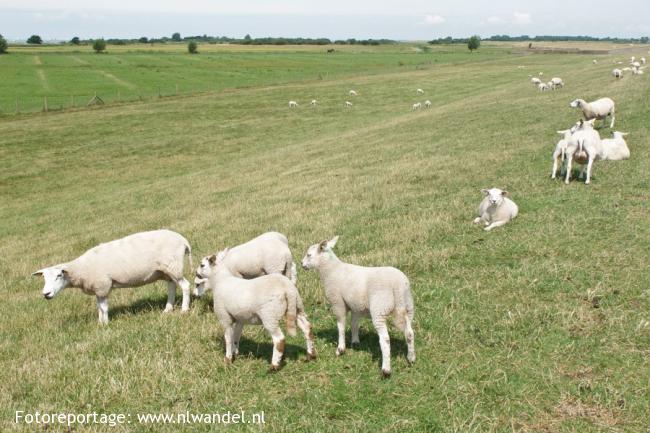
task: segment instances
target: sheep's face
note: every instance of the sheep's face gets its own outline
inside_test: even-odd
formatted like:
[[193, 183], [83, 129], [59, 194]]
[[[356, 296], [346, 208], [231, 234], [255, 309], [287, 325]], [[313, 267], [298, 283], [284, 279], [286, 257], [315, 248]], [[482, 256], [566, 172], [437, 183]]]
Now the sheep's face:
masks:
[[194, 292], [195, 296], [200, 297], [205, 293], [205, 287], [207, 283], [209, 275], [210, 269], [210, 263], [209, 259], [213, 256], [205, 256], [201, 261], [196, 271], [194, 282], [195, 286]]
[[314, 244], [310, 246], [302, 260], [302, 267], [307, 270], [318, 268], [323, 261], [328, 259], [330, 255], [333, 255], [332, 249], [338, 240], [338, 236], [336, 236], [330, 240], [324, 240], [317, 244]]
[[570, 103], [570, 107], [575, 108], [581, 107], [580, 106], [580, 101], [578, 98]]
[[485, 194], [488, 199], [490, 204], [496, 206], [500, 205], [503, 201], [505, 196], [508, 194], [507, 191], [504, 191], [497, 188], [490, 189], [482, 189], [481, 191]]
[[70, 285], [70, 281], [69, 276], [66, 270], [60, 267], [51, 267], [34, 272], [32, 275], [37, 276], [43, 276], [45, 284], [42, 290], [43, 296], [48, 300], [52, 299], [59, 292]]

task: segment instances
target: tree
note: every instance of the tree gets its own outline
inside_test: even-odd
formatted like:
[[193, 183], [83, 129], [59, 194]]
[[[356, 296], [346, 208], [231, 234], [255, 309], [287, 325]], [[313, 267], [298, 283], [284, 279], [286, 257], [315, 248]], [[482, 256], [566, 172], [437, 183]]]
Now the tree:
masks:
[[76, 36], [74, 37], [70, 40], [71, 45], [72, 44], [75, 45], [79, 45], [80, 43], [80, 38]]
[[7, 45], [8, 45], [6, 40], [0, 33], [0, 54], [6, 53], [7, 49]]
[[181, 41], [181, 37], [180, 33], [176, 32], [177, 33], [173, 33], [171, 39], [175, 42], [179, 42]]
[[468, 44], [468, 49], [472, 52], [480, 47], [480, 37], [476, 35], [469, 37]]
[[188, 44], [188, 52], [191, 54], [196, 54], [197, 52], [197, 43], [194, 41], [190, 41]]
[[93, 45], [93, 51], [94, 49], [96, 53], [100, 53], [105, 50], [106, 46], [106, 43], [104, 39], [102, 38], [103, 39], [98, 39], [94, 40]]
[[27, 39], [27, 43], [30, 44], [42, 44], [42, 38], [38, 35], [32, 35]]
[[148, 41], [149, 41], [147, 37], [142, 37], [137, 40], [141, 43], [145, 43], [144, 44], [148, 43]]

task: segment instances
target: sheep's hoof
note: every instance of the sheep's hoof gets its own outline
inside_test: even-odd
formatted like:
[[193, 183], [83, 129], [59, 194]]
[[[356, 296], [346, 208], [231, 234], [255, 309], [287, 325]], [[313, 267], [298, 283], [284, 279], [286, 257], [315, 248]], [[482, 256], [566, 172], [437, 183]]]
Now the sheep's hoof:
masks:
[[279, 371], [281, 367], [280, 365], [274, 365], [272, 363], [268, 370], [268, 373], [275, 373]]
[[390, 370], [382, 369], [382, 378], [385, 379], [390, 378], [391, 374], [391, 372]]
[[311, 352], [313, 353], [307, 353], [306, 360], [308, 362], [316, 359], [317, 357], [316, 351]]
[[224, 356], [224, 361], [226, 365], [231, 365], [233, 361], [233, 359], [226, 356], [225, 358]]
[[169, 305], [167, 305], [164, 310], [163, 312], [166, 313], [172, 312], [173, 310], [173, 306]]
[[360, 345], [360, 341], [352, 341], [351, 344], [352, 348], [358, 348]]
[[181, 313], [187, 313], [191, 310], [188, 308], [183, 308], [181, 311]]
[[407, 360], [410, 365], [411, 365], [415, 362], [416, 358], [415, 355], [407, 355]]
[[343, 354], [344, 354], [346, 349], [344, 348], [337, 347], [335, 353], [337, 357], [342, 355]]

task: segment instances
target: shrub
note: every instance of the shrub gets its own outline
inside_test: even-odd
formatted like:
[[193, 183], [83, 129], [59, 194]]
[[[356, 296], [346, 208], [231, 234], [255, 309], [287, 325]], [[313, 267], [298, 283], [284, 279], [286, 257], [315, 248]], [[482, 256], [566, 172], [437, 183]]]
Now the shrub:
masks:
[[8, 44], [7, 43], [6, 39], [0, 34], [0, 54], [5, 53], [6, 53]]
[[70, 41], [71, 44], [74, 45], [79, 45], [80, 43], [80, 38], [75, 36], [76, 37], [73, 37]]
[[96, 53], [100, 53], [105, 50], [106, 46], [106, 43], [104, 39], [95, 39], [93, 43], [93, 51], [94, 49]]
[[180, 33], [176, 32], [177, 33], [173, 33], [171, 39], [175, 42], [179, 42], [181, 41], [181, 37]]
[[480, 37], [476, 35], [469, 37], [468, 44], [468, 48], [472, 53], [474, 49], [475, 50], [479, 48], [480, 44]]
[[191, 54], [196, 54], [197, 52], [197, 43], [194, 41], [190, 41], [188, 44], [188, 52]]
[[38, 35], [32, 35], [27, 39], [27, 43], [30, 44], [42, 44], [42, 38]]

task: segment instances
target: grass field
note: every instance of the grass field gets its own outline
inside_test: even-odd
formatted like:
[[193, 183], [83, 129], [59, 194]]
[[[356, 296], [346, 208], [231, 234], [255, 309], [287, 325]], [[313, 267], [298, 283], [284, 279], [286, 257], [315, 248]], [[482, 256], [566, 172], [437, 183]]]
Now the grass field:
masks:
[[[462, 48], [445, 48], [445, 53], [411, 53], [412, 46], [346, 52], [325, 64], [321, 49], [256, 49], [200, 54], [196, 61], [181, 53], [133, 53], [97, 55], [65, 52], [39, 54], [51, 91], [63, 93], [76, 86], [113, 85], [96, 74], [85, 83], [71, 66], [74, 56], [139, 87], [189, 77], [203, 83], [208, 71], [200, 66], [207, 59], [228, 78], [214, 84], [216, 91], [193, 96], [111, 105], [102, 108], [0, 117], [0, 268], [3, 299], [0, 317], [0, 418], [3, 431], [36, 431], [34, 426], [13, 424], [15, 411], [145, 413], [264, 411], [267, 432], [643, 432], [650, 427], [650, 272], [650, 165], [648, 76], [612, 80], [610, 56], [593, 66], [589, 56], [567, 55], [518, 56], [495, 46], [471, 55]], [[74, 258], [92, 245], [138, 231], [164, 227], [179, 231], [192, 242], [194, 260], [272, 229], [286, 233], [297, 261], [310, 244], [339, 233], [336, 251], [341, 259], [363, 265], [396, 265], [410, 277], [415, 299], [416, 364], [407, 366], [404, 338], [392, 329], [393, 377], [381, 381], [379, 345], [369, 320], [362, 321], [361, 346], [336, 358], [336, 326], [316, 274], [300, 270], [297, 282], [315, 330], [319, 360], [306, 364], [303, 339], [289, 337], [286, 367], [276, 374], [267, 374], [272, 343], [260, 327], [245, 327], [240, 356], [232, 366], [223, 365], [223, 337], [211, 309], [211, 296], [193, 301], [190, 314], [162, 314], [167, 294], [163, 284], [112, 292], [109, 326], [97, 326], [94, 299], [70, 288], [48, 303], [41, 296], [42, 281], [29, 275], [39, 268]], [[588, 99], [610, 95], [617, 103], [617, 130], [628, 131], [631, 160], [596, 163], [591, 186], [574, 180], [569, 186], [549, 178], [557, 130], [570, 126], [580, 115], [568, 106], [574, 97]], [[507, 188], [520, 208], [519, 218], [489, 234], [471, 224], [483, 187]], [[40, 92], [33, 52], [22, 51], [0, 59], [32, 68], [18, 88], [27, 95]], [[76, 427], [74, 431], [179, 432], [179, 426], [134, 424], [115, 427]], [[565, 89], [539, 94], [528, 82], [528, 73], [564, 77]], [[411, 103], [427, 98], [435, 102], [432, 109], [410, 112]], [[351, 87], [360, 92], [351, 110], [342, 108]], [[260, 431], [259, 425], [230, 425], [231, 431]], [[164, 62], [186, 65], [167, 77]], [[286, 108], [289, 98], [303, 103], [297, 110]], [[215, 427], [193, 425], [191, 431], [215, 431]], [[139, 62], [159, 65], [158, 69], [134, 67]], [[320, 100], [318, 108], [307, 107], [311, 97]]]

